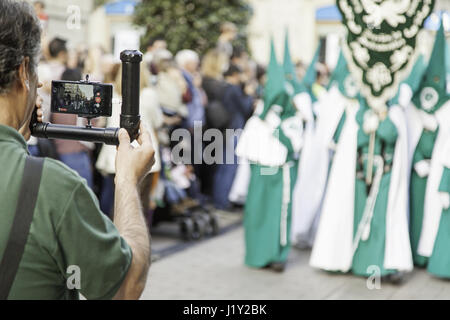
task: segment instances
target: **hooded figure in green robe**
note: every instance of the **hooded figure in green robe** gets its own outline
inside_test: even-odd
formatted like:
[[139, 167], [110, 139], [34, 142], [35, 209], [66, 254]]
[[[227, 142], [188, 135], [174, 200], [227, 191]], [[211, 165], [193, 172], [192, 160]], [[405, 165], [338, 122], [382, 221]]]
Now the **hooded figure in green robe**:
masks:
[[440, 195], [441, 190], [446, 188], [446, 173], [445, 166], [450, 157], [447, 150], [450, 138], [450, 108], [447, 78], [448, 62], [448, 47], [445, 40], [444, 30], [442, 20], [440, 27], [436, 34], [435, 40], [428, 66], [420, 82], [420, 86], [414, 95], [408, 109], [408, 124], [410, 135], [410, 156], [412, 161], [410, 183], [410, 229], [414, 263], [425, 268], [428, 264], [428, 270], [437, 276], [450, 278], [450, 253], [448, 246], [450, 239], [448, 215], [443, 213], [445, 206]]
[[258, 268], [271, 266], [278, 271], [283, 270], [290, 248], [290, 233], [292, 189], [296, 180], [298, 156], [301, 147], [302, 127], [301, 119], [298, 115], [292, 101], [293, 93], [292, 85], [286, 83], [282, 67], [277, 62], [273, 42], [271, 42], [271, 55], [267, 73], [267, 81], [264, 92], [264, 105], [262, 110], [257, 110], [254, 115], [248, 121], [243, 131], [236, 150], [237, 155], [246, 159], [250, 162], [251, 174], [248, 193], [245, 208], [244, 222], [246, 251], [245, 258], [245, 265]]

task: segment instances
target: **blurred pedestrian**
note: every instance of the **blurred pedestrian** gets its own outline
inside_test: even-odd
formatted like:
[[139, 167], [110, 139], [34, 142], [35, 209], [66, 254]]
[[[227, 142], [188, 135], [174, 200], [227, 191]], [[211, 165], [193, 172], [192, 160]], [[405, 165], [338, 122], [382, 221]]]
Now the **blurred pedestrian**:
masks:
[[148, 42], [146, 47], [146, 51], [143, 57], [143, 62], [148, 65], [147, 66], [151, 71], [152, 69], [152, 64], [155, 52], [159, 50], [166, 50], [167, 48], [167, 43], [164, 39], [163, 37], [152, 37]]
[[[253, 97], [242, 91], [241, 82], [242, 72], [240, 68], [234, 65], [230, 65], [229, 69], [224, 74], [227, 85], [223, 95], [223, 104], [230, 117], [229, 123], [227, 127], [235, 130], [233, 135], [229, 137], [227, 136], [223, 144], [223, 162], [217, 165], [214, 180], [213, 198], [215, 207], [224, 210], [232, 208], [228, 197], [231, 189], [238, 165], [235, 153], [235, 149], [238, 141], [239, 129], [243, 129], [245, 123], [253, 112]], [[233, 159], [232, 163], [228, 163], [229, 159]]]
[[66, 68], [68, 57], [67, 41], [63, 39], [57, 37], [50, 41], [48, 48], [50, 56], [47, 64], [52, 73], [52, 80], [61, 80], [61, 77]]
[[181, 68], [183, 76], [187, 85], [187, 92], [186, 105], [188, 109], [188, 114], [183, 126], [189, 130], [193, 130], [195, 121], [201, 124], [199, 125], [204, 125], [205, 116], [204, 93], [201, 89], [201, 81], [196, 83], [194, 81], [201, 79], [201, 77], [198, 71], [199, 63], [199, 57], [197, 53], [191, 50], [184, 49], [178, 52], [175, 58], [177, 65]]
[[35, 1], [33, 4], [36, 15], [38, 18], [41, 24], [42, 32], [44, 33], [47, 31], [48, 23], [49, 18], [47, 13], [45, 11], [45, 5], [43, 1]]
[[221, 25], [220, 29], [221, 33], [218, 39], [217, 44], [217, 49], [221, 52], [225, 54], [230, 58], [232, 57], [233, 51], [232, 41], [236, 38], [237, 34], [237, 28], [235, 24], [230, 22], [225, 22]]
[[154, 63], [157, 73], [157, 83], [156, 88], [160, 105], [164, 113], [174, 119], [174, 124], [181, 122], [181, 119], [188, 116], [188, 110], [186, 105], [183, 101], [183, 94], [187, 89], [187, 85], [180, 69], [176, 66], [171, 53], [167, 50], [157, 50], [154, 55]]
[[[208, 99], [208, 103], [205, 110], [206, 114], [206, 127], [220, 130], [224, 130], [229, 125], [230, 116], [223, 103], [223, 96], [227, 86], [227, 84], [223, 77], [223, 74], [228, 68], [229, 63], [228, 58], [225, 54], [216, 49], [209, 50], [203, 58], [201, 66], [201, 73], [203, 77], [202, 82], [202, 87]], [[211, 164], [203, 166], [202, 175], [200, 176], [202, 193], [212, 197], [214, 179], [216, 164], [212, 163]]]

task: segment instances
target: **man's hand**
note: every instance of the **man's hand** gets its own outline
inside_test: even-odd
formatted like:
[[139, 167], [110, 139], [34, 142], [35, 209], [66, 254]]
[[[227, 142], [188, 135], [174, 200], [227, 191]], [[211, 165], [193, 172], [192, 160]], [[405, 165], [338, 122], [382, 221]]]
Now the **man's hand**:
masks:
[[[29, 129], [30, 119], [31, 121], [32, 113], [19, 130], [19, 133], [24, 137], [26, 141], [30, 139], [31, 133]], [[43, 99], [38, 95], [36, 99], [36, 103], [35, 107], [37, 110], [37, 119], [38, 123], [43, 121], [43, 116], [42, 103]]]
[[137, 139], [139, 146], [135, 148], [131, 145], [129, 135], [125, 129], [121, 128], [119, 132], [119, 145], [117, 149], [116, 162], [116, 174], [115, 181], [116, 185], [126, 182], [131, 183], [134, 185], [138, 185], [142, 179], [149, 172], [155, 161], [154, 158], [154, 151], [151, 140], [150, 135], [148, 131], [141, 122], [140, 125], [140, 133]]
[[115, 179], [116, 187], [115, 195], [114, 222], [121, 235], [129, 245], [132, 251], [132, 261], [126, 277], [120, 287], [114, 298], [117, 299], [138, 299], [142, 293], [146, 284], [147, 275], [150, 265], [151, 249], [149, 236], [143, 213], [138, 186], [142, 179], [149, 171], [154, 162], [154, 151], [148, 130], [140, 123], [140, 133], [138, 139], [139, 146], [135, 148], [131, 145], [129, 135], [125, 129], [120, 129], [119, 134], [119, 144], [116, 157], [116, 175]]

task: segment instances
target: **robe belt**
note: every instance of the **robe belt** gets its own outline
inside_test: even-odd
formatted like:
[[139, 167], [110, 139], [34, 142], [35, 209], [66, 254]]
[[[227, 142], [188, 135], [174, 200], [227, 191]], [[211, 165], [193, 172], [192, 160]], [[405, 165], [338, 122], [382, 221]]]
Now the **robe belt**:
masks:
[[293, 164], [292, 162], [288, 162], [282, 166], [283, 183], [282, 198], [281, 208], [280, 223], [280, 242], [281, 246], [287, 246], [287, 237], [288, 239], [287, 231], [288, 207], [291, 200], [290, 198], [291, 186], [290, 172], [290, 168]]
[[371, 226], [371, 222], [376, 202], [378, 196], [381, 179], [383, 175], [384, 167], [384, 159], [379, 155], [375, 155], [373, 161], [374, 159], [374, 166], [376, 167], [375, 176], [372, 184], [370, 190], [365, 206], [364, 210], [363, 215], [358, 226], [356, 234], [353, 243], [353, 254], [355, 253], [358, 247], [360, 240], [365, 241], [369, 238]]
[[[382, 157], [383, 159], [383, 163], [384, 163], [383, 169], [383, 173], [387, 173], [391, 171], [392, 167], [392, 164], [385, 164], [388, 161], [384, 158], [388, 158], [387, 157], [385, 154], [383, 158], [380, 154], [375, 156]], [[363, 180], [365, 179], [365, 175], [364, 170], [358, 170], [356, 173], [356, 177], [361, 180]], [[361, 155], [359, 162], [363, 164], [363, 160], [367, 159], [368, 156], [366, 154], [362, 156]], [[393, 158], [391, 157], [389, 160], [390, 160]]]

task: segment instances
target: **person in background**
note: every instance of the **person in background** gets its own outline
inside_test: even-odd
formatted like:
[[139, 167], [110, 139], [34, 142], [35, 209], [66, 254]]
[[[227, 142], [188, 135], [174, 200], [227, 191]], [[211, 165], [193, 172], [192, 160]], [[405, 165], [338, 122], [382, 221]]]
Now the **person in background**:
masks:
[[325, 64], [320, 63], [316, 63], [316, 75], [317, 73], [316, 80], [312, 86], [312, 92], [317, 99], [319, 99], [322, 95], [326, 94], [327, 90], [326, 89], [329, 77], [329, 73], [328, 68]]
[[45, 33], [47, 29], [48, 25], [48, 22], [49, 18], [46, 12], [45, 11], [45, 6], [44, 2], [40, 1], [35, 1], [33, 4], [36, 15], [38, 18], [41, 24], [42, 32]]
[[[50, 110], [51, 94], [51, 80], [61, 80], [61, 77], [66, 68], [67, 59], [68, 57], [66, 45], [66, 41], [59, 38], [53, 38], [50, 42], [45, 50], [43, 50], [43, 54], [48, 53], [47, 61], [41, 61], [37, 68], [37, 72], [42, 82], [43, 86], [37, 89], [38, 94], [42, 100], [42, 108], [44, 121], [49, 121], [51, 116]], [[34, 155], [48, 155], [54, 158], [57, 158], [57, 153], [53, 143], [48, 143], [34, 137], [32, 137], [27, 143], [30, 150]], [[43, 150], [47, 150], [44, 154], [39, 152], [38, 150]], [[41, 147], [44, 143], [45, 148]]]
[[307, 67], [300, 59], [295, 65], [296, 71], [296, 75], [300, 82], [302, 80], [306, 73], [306, 69]]
[[257, 99], [263, 99], [264, 92], [264, 88], [266, 81], [266, 70], [263, 66], [259, 65], [257, 65], [256, 76], [257, 83], [256, 92], [255, 94]]
[[188, 115], [183, 126], [189, 130], [193, 130], [194, 126], [194, 122], [199, 121], [202, 125], [205, 119], [204, 102], [204, 93], [199, 86], [201, 86], [200, 75], [198, 71], [199, 63], [199, 56], [194, 51], [185, 49], [178, 52], [175, 58], [177, 65], [181, 68], [183, 76], [187, 84], [187, 88], [188, 94], [184, 98], [187, 103]]
[[[223, 103], [230, 116], [230, 120], [228, 128], [237, 130], [242, 130], [248, 118], [252, 115], [254, 102], [253, 98], [254, 90], [250, 87], [246, 85], [245, 92], [242, 89], [242, 85], [241, 81], [242, 71], [238, 66], [230, 65], [229, 69], [224, 74], [227, 86], [223, 96]], [[223, 159], [223, 163], [217, 165], [214, 181], [213, 197], [215, 208], [223, 210], [231, 209], [231, 205], [228, 198], [238, 166], [235, 151], [238, 139], [239, 131], [232, 136], [232, 139], [228, 139], [224, 142]], [[227, 159], [233, 159], [233, 163], [227, 163]]]
[[222, 24], [220, 29], [221, 33], [218, 39], [217, 44], [217, 49], [221, 52], [225, 54], [230, 58], [232, 57], [233, 51], [232, 41], [236, 38], [237, 34], [237, 28], [234, 23], [228, 22], [226, 22]]
[[160, 109], [158, 94], [155, 85], [150, 80], [150, 74], [146, 65], [141, 63], [141, 79], [140, 102], [141, 121], [145, 123], [149, 130], [155, 153], [155, 163], [150, 172], [143, 180], [141, 184], [141, 198], [144, 210], [147, 215], [148, 228], [150, 228], [152, 223], [153, 211], [156, 207], [155, 201], [153, 201], [157, 184], [159, 180], [159, 174], [161, 170], [161, 163], [159, 149], [159, 142], [157, 138], [157, 132], [161, 129], [164, 124], [164, 117], [161, 108]]
[[105, 51], [100, 45], [96, 45], [98, 46], [91, 47], [88, 52], [88, 56], [86, 58], [84, 65], [84, 74], [89, 74], [91, 81], [98, 81], [103, 82], [104, 78], [104, 74], [102, 70], [102, 61], [105, 55]]
[[65, 71], [68, 58], [68, 51], [66, 45], [66, 40], [59, 38], [55, 38], [50, 41], [48, 48], [50, 57], [47, 63], [48, 68], [52, 71], [52, 80], [60, 80], [63, 73]]
[[173, 125], [178, 124], [182, 121], [182, 118], [188, 117], [188, 110], [186, 106], [183, 102], [183, 94], [187, 89], [187, 84], [180, 70], [174, 62], [172, 54], [167, 50], [157, 50], [154, 55], [153, 63], [155, 67], [155, 71], [157, 72], [157, 81], [156, 88], [160, 105], [163, 111], [167, 115], [165, 118], [165, 122], [173, 121]]
[[150, 39], [147, 45], [146, 51], [143, 57], [143, 61], [148, 65], [149, 70], [152, 70], [152, 62], [154, 57], [154, 53], [159, 50], [166, 50], [167, 48], [167, 43], [164, 39], [163, 37], [155, 37], [151, 39]]
[[205, 124], [205, 106], [207, 103], [207, 98], [201, 86], [201, 76], [198, 71], [199, 63], [199, 55], [193, 51], [185, 49], [178, 52], [175, 58], [177, 64], [181, 69], [185, 80], [187, 84], [187, 90], [184, 97], [188, 110], [188, 115], [184, 120], [182, 126], [190, 131], [192, 135], [190, 140], [191, 144], [190, 152], [191, 156], [191, 164], [197, 177], [203, 176], [202, 171], [204, 167], [202, 159], [203, 151], [203, 144], [202, 137], [194, 134], [194, 127], [203, 127]]
[[230, 64], [233, 64], [237, 66], [244, 72], [248, 67], [249, 62], [249, 58], [248, 54], [245, 50], [245, 49], [239, 46], [237, 46], [233, 48], [233, 52], [230, 58]]
[[206, 112], [207, 116], [206, 121], [206, 127], [210, 128], [223, 129], [223, 128], [217, 126], [213, 118], [214, 114], [209, 114], [209, 107], [216, 103], [222, 104], [223, 98], [223, 94], [227, 86], [227, 84], [223, 78], [223, 74], [228, 68], [228, 60], [226, 55], [216, 49], [209, 50], [203, 58], [201, 66], [202, 82], [202, 87], [208, 99], [208, 104], [206, 108]]
[[[206, 127], [222, 130], [228, 125], [228, 114], [223, 104], [223, 95], [227, 86], [227, 84], [223, 77], [223, 73], [228, 67], [228, 57], [223, 53], [216, 49], [209, 50], [203, 58], [201, 66], [201, 73], [203, 78], [202, 83], [202, 88], [207, 96], [208, 102], [206, 106]], [[201, 182], [201, 190], [203, 194], [212, 197], [213, 184], [216, 164], [212, 163], [212, 164], [203, 166], [202, 175], [199, 177]]]

